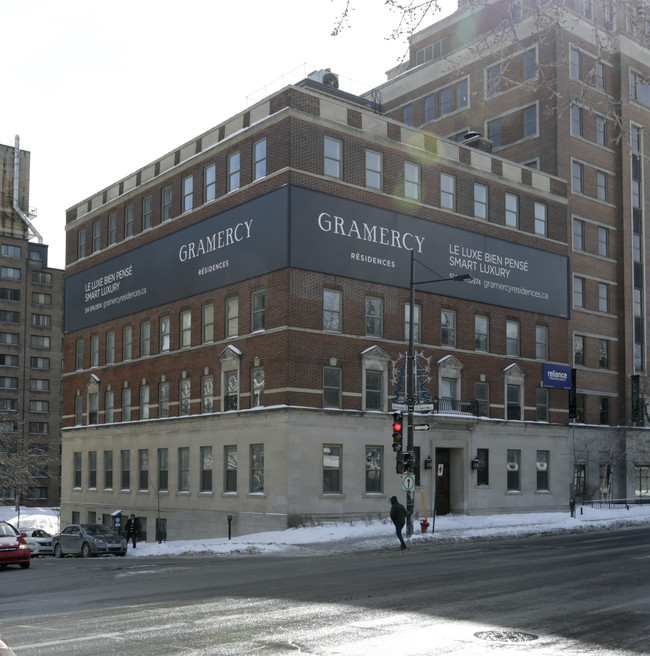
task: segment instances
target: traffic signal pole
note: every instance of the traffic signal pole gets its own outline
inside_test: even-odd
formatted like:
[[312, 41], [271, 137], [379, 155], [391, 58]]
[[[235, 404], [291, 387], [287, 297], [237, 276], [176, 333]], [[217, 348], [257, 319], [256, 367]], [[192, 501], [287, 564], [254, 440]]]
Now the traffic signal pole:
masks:
[[[407, 452], [413, 453], [414, 445], [414, 428], [413, 424], [414, 408], [416, 400], [416, 387], [414, 341], [414, 253], [411, 249], [410, 266], [410, 286], [408, 347], [407, 360]], [[406, 525], [408, 537], [412, 536], [413, 531], [414, 493], [412, 490], [406, 492], [406, 503], [407, 521]], [[413, 473], [414, 462], [415, 458], [410, 458], [407, 473]]]

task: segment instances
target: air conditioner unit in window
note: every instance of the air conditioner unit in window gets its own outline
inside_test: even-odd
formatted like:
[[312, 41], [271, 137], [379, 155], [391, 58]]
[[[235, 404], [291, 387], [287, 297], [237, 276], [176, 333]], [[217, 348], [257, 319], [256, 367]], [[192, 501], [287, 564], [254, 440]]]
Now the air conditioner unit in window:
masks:
[[510, 471], [518, 471], [519, 467], [518, 463], [514, 462], [508, 462], [507, 465], [507, 470]]
[[544, 462], [537, 462], [537, 470], [540, 471], [547, 471], [548, 465], [548, 463]]

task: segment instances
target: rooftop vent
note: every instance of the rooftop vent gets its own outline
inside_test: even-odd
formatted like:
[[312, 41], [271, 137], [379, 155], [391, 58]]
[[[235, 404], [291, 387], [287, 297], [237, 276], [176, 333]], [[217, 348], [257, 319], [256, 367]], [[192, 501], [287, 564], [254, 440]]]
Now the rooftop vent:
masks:
[[339, 85], [338, 76], [337, 74], [331, 72], [331, 69], [327, 68], [312, 72], [308, 75], [308, 79], [313, 80], [322, 84], [333, 88], [338, 89]]

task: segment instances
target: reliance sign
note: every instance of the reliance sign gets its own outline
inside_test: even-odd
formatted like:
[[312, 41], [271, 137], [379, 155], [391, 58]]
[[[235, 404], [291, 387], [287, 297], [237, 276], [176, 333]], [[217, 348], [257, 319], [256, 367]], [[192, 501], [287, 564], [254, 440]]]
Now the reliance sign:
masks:
[[571, 367], [564, 365], [556, 365], [545, 363], [543, 365], [543, 386], [560, 389], [571, 389], [572, 385], [572, 374]]

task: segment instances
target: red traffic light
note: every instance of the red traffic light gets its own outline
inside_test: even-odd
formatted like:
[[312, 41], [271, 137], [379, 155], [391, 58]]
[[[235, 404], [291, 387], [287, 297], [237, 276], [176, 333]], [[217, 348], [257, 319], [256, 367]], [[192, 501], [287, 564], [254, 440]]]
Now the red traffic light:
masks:
[[393, 431], [398, 432], [400, 432], [402, 429], [402, 425], [400, 422], [396, 422], [392, 424], [393, 430]]

